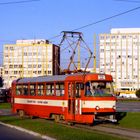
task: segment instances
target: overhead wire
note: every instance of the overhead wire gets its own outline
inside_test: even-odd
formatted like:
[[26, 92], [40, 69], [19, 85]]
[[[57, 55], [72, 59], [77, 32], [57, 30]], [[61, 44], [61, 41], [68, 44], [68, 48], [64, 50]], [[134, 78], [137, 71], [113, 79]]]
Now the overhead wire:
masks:
[[4, 5], [13, 4], [18, 4], [23, 3], [36, 2], [41, 0], [20, 0], [22, 1], [17, 1], [9, 2], [11, 1], [7, 2], [1, 2], [0, 5]]
[[133, 0], [135, 1], [131, 0], [113, 0], [116, 1], [126, 2], [133, 3], [140, 3], [140, 1]]
[[[88, 24], [80, 27], [78, 28], [76, 28], [70, 31], [75, 31], [83, 29], [96, 24], [109, 20], [115, 18], [126, 14], [137, 10], [140, 9], [140, 6], [139, 6], [137, 7], [136, 7], [132, 9], [119, 13], [109, 17], [101, 19], [102, 20], [98, 20], [94, 22]], [[61, 36], [61, 34], [57, 35], [56, 35], [49, 38], [48, 40], [51, 40], [57, 38]]]

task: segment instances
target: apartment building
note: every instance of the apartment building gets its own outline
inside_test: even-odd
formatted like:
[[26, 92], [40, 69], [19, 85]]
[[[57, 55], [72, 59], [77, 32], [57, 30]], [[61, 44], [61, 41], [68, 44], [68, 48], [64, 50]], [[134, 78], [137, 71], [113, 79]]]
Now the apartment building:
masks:
[[11, 86], [12, 81], [19, 78], [26, 77], [31, 77], [47, 75], [54, 75], [59, 74], [60, 54], [60, 48], [57, 46], [53, 44], [48, 44], [50, 43], [46, 40], [42, 39], [37, 39], [33, 40], [18, 40], [17, 39], [16, 44], [8, 44], [4, 45], [4, 53], [3, 60], [4, 72], [3, 70], [4, 85], [6, 88]]
[[100, 57], [99, 71], [102, 72], [104, 72], [112, 75], [114, 79], [115, 85], [115, 89], [118, 90], [125, 90], [132, 91], [136, 90], [140, 88], [140, 28], [113, 28], [115, 29], [111, 29], [111, 33], [109, 34], [100, 34], [99, 37], [99, 42], [100, 50], [99, 48], [100, 53], [99, 57]]

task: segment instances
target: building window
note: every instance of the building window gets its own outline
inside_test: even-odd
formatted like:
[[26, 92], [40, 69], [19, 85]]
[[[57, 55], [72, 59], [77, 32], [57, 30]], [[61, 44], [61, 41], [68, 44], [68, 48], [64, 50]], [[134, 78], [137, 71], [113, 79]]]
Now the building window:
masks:
[[111, 36], [111, 39], [115, 39], [115, 36]]
[[14, 71], [14, 74], [18, 74], [18, 71]]
[[123, 34], [122, 39], [126, 39], [126, 35], [124, 35]]
[[41, 74], [41, 71], [38, 71], [38, 74]]
[[99, 50], [102, 52], [104, 52], [104, 49]]
[[32, 65], [28, 65], [28, 68], [32, 68]]
[[106, 36], [106, 39], [109, 39], [110, 37], [111, 36]]
[[10, 50], [14, 50], [14, 48], [12, 47], [10, 47]]
[[34, 74], [37, 74], [37, 71], [33, 71]]
[[33, 65], [34, 68], [36, 68], [36, 65]]
[[5, 71], [5, 74], [8, 74], [8, 71]]
[[50, 71], [48, 71], [48, 74], [52, 74], [52, 72]]
[[9, 65], [9, 68], [13, 68], [13, 65]]
[[104, 36], [100, 36], [100, 39], [103, 40], [104, 40]]
[[119, 56], [118, 54], [117, 59], [121, 58], [120, 54]]
[[24, 52], [24, 56], [27, 56], [27, 52]]
[[5, 47], [5, 50], [8, 50], [8, 47]]
[[14, 68], [18, 68], [18, 65], [14, 65]]

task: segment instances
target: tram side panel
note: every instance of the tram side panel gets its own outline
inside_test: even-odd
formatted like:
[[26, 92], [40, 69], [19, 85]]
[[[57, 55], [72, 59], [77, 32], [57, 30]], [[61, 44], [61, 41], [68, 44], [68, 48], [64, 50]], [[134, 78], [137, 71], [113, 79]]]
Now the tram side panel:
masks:
[[33, 96], [27, 95], [29, 96], [20, 95], [16, 95], [16, 85], [13, 85], [12, 92], [12, 110], [14, 113], [18, 113], [20, 109], [21, 111], [22, 109], [25, 113], [26, 114], [32, 116], [36, 116], [45, 118], [49, 118], [52, 114], [55, 114], [64, 115], [67, 109], [68, 103], [66, 99], [65, 101], [65, 96], [66, 95], [57, 97], [55, 96]]

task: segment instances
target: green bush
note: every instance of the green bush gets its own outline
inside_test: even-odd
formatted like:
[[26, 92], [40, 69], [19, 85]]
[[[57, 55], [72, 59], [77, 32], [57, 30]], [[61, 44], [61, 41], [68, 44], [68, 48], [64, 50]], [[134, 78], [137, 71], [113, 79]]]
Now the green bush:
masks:
[[136, 95], [139, 99], [140, 97], [140, 90], [139, 88], [136, 92]]

